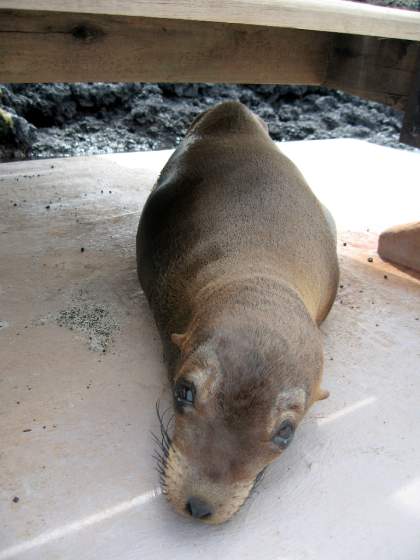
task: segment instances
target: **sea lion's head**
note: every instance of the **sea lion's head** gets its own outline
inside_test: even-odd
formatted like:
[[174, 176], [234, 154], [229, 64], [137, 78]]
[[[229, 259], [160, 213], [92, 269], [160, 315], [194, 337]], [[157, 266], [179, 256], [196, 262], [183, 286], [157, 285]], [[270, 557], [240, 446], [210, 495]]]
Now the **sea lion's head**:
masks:
[[322, 364], [322, 352], [319, 337], [304, 339], [304, 333], [291, 342], [287, 339], [279, 340], [268, 333], [236, 328], [228, 332], [219, 332], [196, 345], [188, 335], [173, 335], [173, 340], [181, 350], [181, 357], [173, 382], [173, 393], [175, 408], [175, 420], [173, 436], [164, 436], [161, 468], [163, 491], [178, 513], [214, 524], [225, 522], [240, 508], [252, 491], [260, 475], [268, 465], [280, 456], [290, 444], [299, 423], [316, 396]]

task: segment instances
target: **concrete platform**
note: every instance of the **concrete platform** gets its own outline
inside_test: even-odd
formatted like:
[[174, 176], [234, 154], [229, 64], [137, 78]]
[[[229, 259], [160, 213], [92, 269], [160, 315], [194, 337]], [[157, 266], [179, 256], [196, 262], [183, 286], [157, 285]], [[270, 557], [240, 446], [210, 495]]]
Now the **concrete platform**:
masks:
[[375, 253], [378, 232], [391, 225], [420, 219], [420, 154], [398, 151], [351, 140], [286, 143], [281, 147], [298, 164], [321, 200], [329, 206], [338, 221], [342, 280], [337, 301], [324, 327], [326, 363], [324, 384], [332, 397], [313, 406], [288, 453], [270, 469], [257, 492], [230, 523], [217, 527], [203, 526], [176, 516], [160, 494], [152, 456], [153, 444], [148, 431], [159, 429], [153, 405], [158, 398], [170, 402], [159, 341], [135, 273], [135, 234], [140, 210], [157, 175], [170, 152], [129, 154], [2, 164], [0, 172], [0, 560], [99, 560], [170, 559], [353, 560], [420, 560], [420, 279], [381, 261]]

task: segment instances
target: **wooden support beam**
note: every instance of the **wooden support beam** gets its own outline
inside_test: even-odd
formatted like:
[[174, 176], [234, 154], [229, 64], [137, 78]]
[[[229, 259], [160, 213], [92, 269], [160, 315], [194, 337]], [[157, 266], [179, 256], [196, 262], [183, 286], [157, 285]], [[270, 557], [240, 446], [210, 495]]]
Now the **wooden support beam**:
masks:
[[419, 43], [394, 39], [386, 39], [345, 35], [337, 35], [333, 45], [324, 84], [328, 87], [343, 90], [349, 93], [387, 104], [401, 110], [405, 109], [415, 68], [417, 53], [420, 52]]
[[400, 137], [400, 141], [409, 145], [420, 148], [420, 49], [419, 49], [416, 66], [416, 70], [413, 74], [412, 85], [411, 83], [409, 96], [406, 107], [403, 124]]
[[60, 12], [173, 19], [280, 27], [395, 38], [420, 41], [420, 13], [392, 8], [381, 7], [344, 0], [175, 0], [17, 0], [0, 0], [0, 9], [37, 10]]
[[8, 83], [37, 82], [115, 81], [256, 83], [320, 84], [324, 79], [332, 34], [304, 30], [150, 18], [52, 12], [0, 10], [0, 82]]
[[179, 82], [264, 83], [324, 85], [388, 104], [404, 111], [413, 77], [419, 43], [395, 39], [384, 39], [281, 28], [131, 17], [4, 10], [0, 12], [0, 81], [8, 83], [34, 82], [117, 81]]

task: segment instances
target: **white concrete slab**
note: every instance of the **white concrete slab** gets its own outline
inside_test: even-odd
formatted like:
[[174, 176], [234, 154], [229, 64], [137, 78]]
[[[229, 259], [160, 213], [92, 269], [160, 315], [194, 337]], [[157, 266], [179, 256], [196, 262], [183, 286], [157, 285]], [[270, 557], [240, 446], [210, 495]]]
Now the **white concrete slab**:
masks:
[[[0, 560], [63, 560], [206, 559], [317, 560], [420, 560], [420, 284], [419, 279], [380, 261], [375, 252], [377, 231], [399, 222], [418, 220], [420, 208], [420, 155], [349, 140], [282, 144], [284, 151], [297, 162], [320, 198], [336, 215], [340, 232], [341, 290], [332, 312], [324, 326], [326, 354], [325, 383], [332, 396], [312, 408], [287, 454], [268, 472], [257, 493], [230, 523], [217, 527], [203, 526], [176, 516], [159, 493], [149, 432], [158, 428], [153, 405], [158, 398], [169, 400], [158, 338], [135, 274], [134, 237], [141, 206], [169, 152], [130, 154], [4, 164], [0, 168]], [[85, 330], [70, 330], [71, 323]]]

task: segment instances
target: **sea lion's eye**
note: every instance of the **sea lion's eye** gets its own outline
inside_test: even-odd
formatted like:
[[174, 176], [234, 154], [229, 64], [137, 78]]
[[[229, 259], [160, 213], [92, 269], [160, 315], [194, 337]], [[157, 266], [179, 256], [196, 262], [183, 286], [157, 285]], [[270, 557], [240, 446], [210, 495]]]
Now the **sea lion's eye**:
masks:
[[195, 388], [194, 384], [184, 379], [182, 379], [177, 382], [175, 386], [174, 393], [175, 401], [177, 408], [182, 408], [186, 406], [191, 406], [194, 404], [195, 396]]
[[274, 443], [283, 449], [287, 447], [293, 439], [294, 431], [295, 429], [293, 425], [290, 421], [286, 420], [281, 425], [275, 436], [272, 439], [273, 443]]

